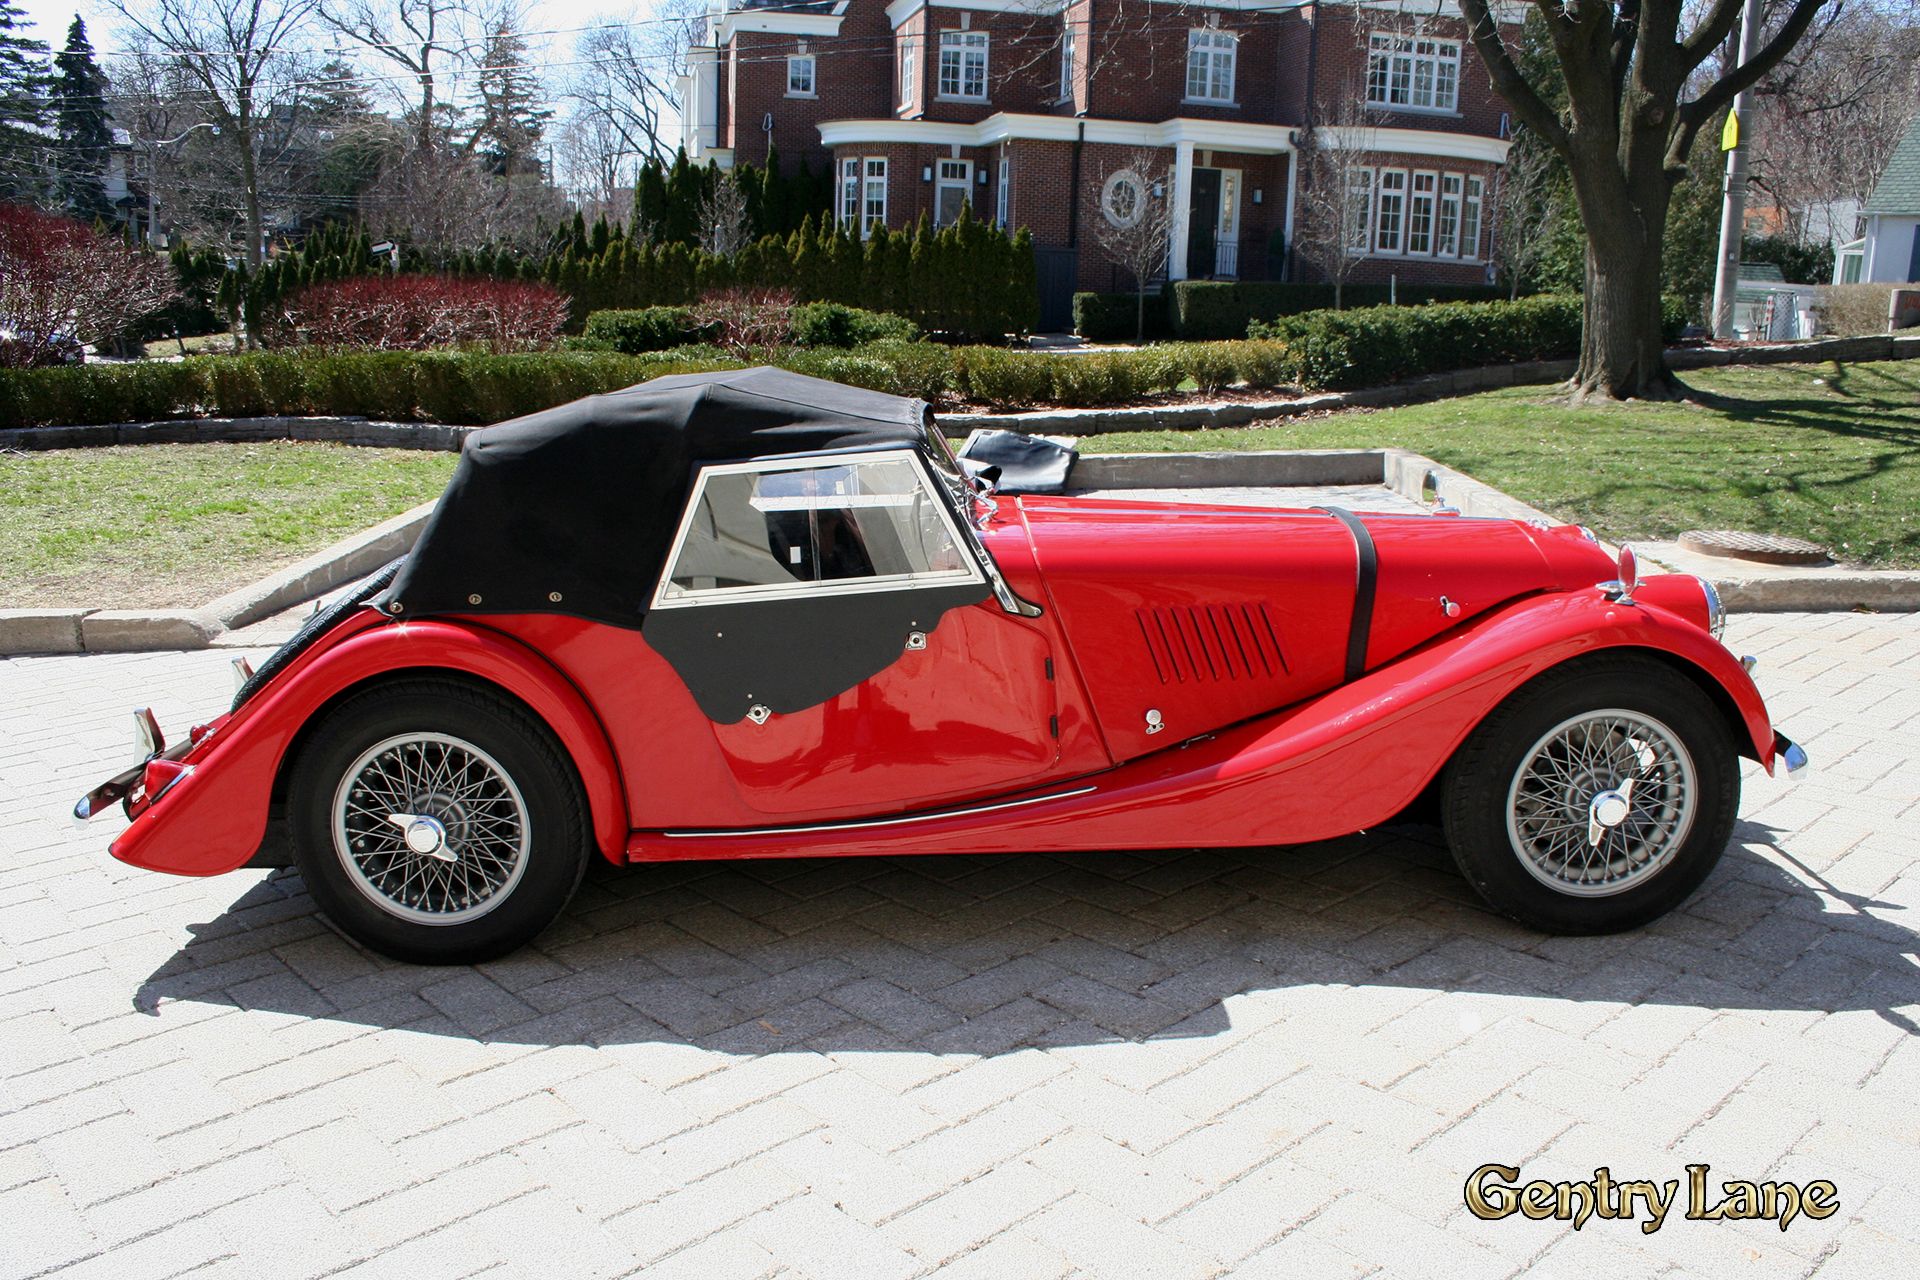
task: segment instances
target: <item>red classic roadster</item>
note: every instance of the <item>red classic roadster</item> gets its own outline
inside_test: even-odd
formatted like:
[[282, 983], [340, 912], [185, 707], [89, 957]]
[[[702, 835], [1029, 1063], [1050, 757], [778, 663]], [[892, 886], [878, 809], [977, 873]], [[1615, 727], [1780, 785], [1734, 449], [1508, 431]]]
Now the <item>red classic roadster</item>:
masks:
[[1805, 753], [1775, 731], [1746, 668], [1715, 639], [1724, 619], [1712, 587], [1687, 575], [1636, 578], [1630, 551], [1614, 561], [1583, 531], [1506, 521], [1002, 495], [958, 464], [924, 404], [766, 369], [660, 379], [476, 432], [414, 551], [316, 617], [244, 682], [231, 708], [168, 746], [149, 712], [136, 713], [146, 759], [79, 801], [81, 819], [120, 802], [132, 821], [111, 852], [136, 867], [197, 876], [268, 864], [285, 847], [325, 912], [366, 946], [409, 961], [470, 962], [503, 954], [539, 934], [571, 897], [594, 850], [611, 861], [1295, 844], [1362, 831], [1433, 798], [1463, 873], [1494, 907], [1540, 930], [1577, 933], [1628, 929], [1671, 909], [1702, 883], [1731, 837], [1742, 756], [1798, 769]]

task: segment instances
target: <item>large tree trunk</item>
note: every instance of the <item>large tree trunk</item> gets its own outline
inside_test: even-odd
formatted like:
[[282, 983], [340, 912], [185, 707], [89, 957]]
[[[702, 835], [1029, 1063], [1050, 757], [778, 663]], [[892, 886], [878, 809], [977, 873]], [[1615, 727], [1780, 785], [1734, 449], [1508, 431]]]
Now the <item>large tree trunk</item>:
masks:
[[1590, 239], [1586, 252], [1581, 350], [1572, 388], [1577, 396], [1612, 399], [1645, 397], [1668, 398], [1678, 389], [1665, 364], [1661, 330], [1660, 257], [1658, 238], [1649, 246], [1620, 247], [1610, 251], [1597, 251]]
[[1661, 273], [1663, 241], [1673, 179], [1651, 165], [1634, 180], [1620, 181], [1617, 172], [1600, 181], [1582, 183], [1576, 169], [1575, 190], [1587, 236], [1585, 255], [1582, 334], [1579, 362], [1570, 388], [1577, 399], [1674, 398], [1681, 390], [1665, 365], [1661, 326]]

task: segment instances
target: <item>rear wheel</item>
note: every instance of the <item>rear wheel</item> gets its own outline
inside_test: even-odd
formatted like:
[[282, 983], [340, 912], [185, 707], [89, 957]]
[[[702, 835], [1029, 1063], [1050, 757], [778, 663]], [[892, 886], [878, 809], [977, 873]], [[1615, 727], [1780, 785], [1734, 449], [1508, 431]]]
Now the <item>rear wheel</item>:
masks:
[[496, 958], [528, 942], [553, 920], [577, 888], [588, 858], [588, 831], [578, 778], [550, 731], [522, 708], [503, 698], [458, 682], [425, 680], [379, 686], [345, 700], [317, 727], [297, 763], [288, 794], [297, 865], [319, 904], [345, 932], [368, 947], [400, 960], [457, 965]]
[[1463, 874], [1496, 909], [1534, 928], [1564, 934], [1606, 933], [1640, 926], [1678, 905], [1706, 879], [1729, 842], [1738, 805], [1739, 779], [1735, 744], [1720, 712], [1694, 682], [1657, 660], [1624, 655], [1589, 659], [1548, 673], [1519, 691], [1487, 718], [1451, 761], [1442, 776], [1443, 818], [1449, 842]]

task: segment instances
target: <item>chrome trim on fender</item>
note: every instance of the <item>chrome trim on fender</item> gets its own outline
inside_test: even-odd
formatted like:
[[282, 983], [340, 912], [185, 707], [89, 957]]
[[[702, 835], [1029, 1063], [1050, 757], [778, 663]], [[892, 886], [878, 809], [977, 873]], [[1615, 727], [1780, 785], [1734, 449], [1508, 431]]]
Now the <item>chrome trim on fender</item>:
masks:
[[1809, 766], [1810, 761], [1807, 753], [1801, 746], [1776, 729], [1775, 733], [1774, 748], [1776, 756], [1784, 766], [1789, 778], [1802, 772]]
[[1726, 620], [1726, 612], [1720, 594], [1714, 584], [1704, 577], [1696, 577], [1706, 599], [1710, 633], [1717, 641], [1724, 635]]
[[717, 838], [759, 835], [774, 835], [837, 831], [912, 824], [992, 812], [1081, 796], [1098, 790], [1097, 786], [1089, 785], [1077, 789], [1018, 800], [918, 814], [882, 818], [779, 827], [763, 827], [699, 830], [663, 830], [660, 834], [668, 838]]

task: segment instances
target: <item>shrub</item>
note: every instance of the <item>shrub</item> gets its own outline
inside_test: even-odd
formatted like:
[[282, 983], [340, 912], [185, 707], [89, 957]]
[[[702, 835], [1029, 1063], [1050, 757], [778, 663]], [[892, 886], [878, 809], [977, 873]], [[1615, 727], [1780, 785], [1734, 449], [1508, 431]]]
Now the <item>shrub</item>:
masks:
[[965, 399], [1003, 408], [1017, 408], [1057, 402], [1054, 390], [1054, 370], [1064, 357], [1018, 352], [995, 347], [974, 346], [956, 349], [953, 353], [956, 390]]
[[[1103, 293], [1081, 292], [1073, 295], [1073, 331], [1087, 341], [1134, 341], [1139, 299], [1135, 293]], [[1168, 315], [1168, 296], [1164, 292], [1147, 295], [1144, 312], [1144, 335], [1148, 338], [1165, 337], [1171, 330]]]
[[664, 350], [695, 342], [711, 335], [694, 324], [691, 308], [682, 306], [656, 306], [637, 309], [597, 311], [588, 316], [584, 327], [582, 347], [631, 355]]
[[933, 402], [945, 400], [954, 387], [955, 353], [951, 348], [924, 342], [883, 341], [862, 346], [854, 350], [790, 348], [778, 353], [776, 364], [796, 372]]
[[921, 336], [919, 328], [910, 320], [894, 314], [871, 311], [838, 303], [805, 303], [793, 308], [790, 333], [791, 342], [800, 347], [853, 348], [880, 341], [912, 342]]
[[[1172, 285], [1172, 328], [1177, 337], [1192, 340], [1235, 338], [1247, 335], [1249, 322], [1329, 308], [1334, 306], [1334, 288], [1329, 284], [1253, 281], [1231, 282], [1181, 281]], [[1345, 309], [1385, 305], [1394, 297], [1404, 307], [1442, 301], [1494, 301], [1505, 295], [1498, 287], [1483, 285], [1418, 285], [1402, 283], [1395, 287], [1384, 284], [1347, 284], [1340, 295]]]
[[731, 288], [708, 293], [689, 309], [696, 328], [709, 332], [722, 349], [735, 354], [778, 346], [790, 331], [794, 301], [791, 292], [773, 289]]
[[1827, 286], [1817, 291], [1815, 304], [1822, 330], [1839, 336], [1885, 335], [1889, 330], [1892, 290], [1902, 286], [1886, 284], [1850, 284]]
[[283, 303], [282, 336], [293, 343], [339, 349], [418, 350], [476, 344], [497, 353], [552, 345], [565, 322], [568, 304], [564, 295], [550, 286], [527, 282], [417, 275], [365, 275], [321, 282], [297, 291]]
[[77, 221], [18, 205], [0, 205], [0, 328], [9, 336], [0, 343], [0, 367], [25, 367], [62, 362], [74, 342], [105, 347], [113, 345], [149, 315], [177, 299], [175, 276], [169, 262], [146, 250], [134, 248]]
[[1578, 352], [1581, 327], [1581, 301], [1576, 297], [1545, 295], [1511, 302], [1434, 304], [1423, 306], [1311, 312], [1248, 326], [1251, 336], [1278, 339], [1285, 347], [1300, 385], [1317, 389], [1347, 389], [1384, 383], [1431, 372], [1496, 363], [1565, 358]]

